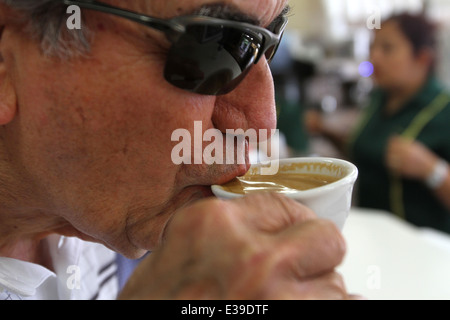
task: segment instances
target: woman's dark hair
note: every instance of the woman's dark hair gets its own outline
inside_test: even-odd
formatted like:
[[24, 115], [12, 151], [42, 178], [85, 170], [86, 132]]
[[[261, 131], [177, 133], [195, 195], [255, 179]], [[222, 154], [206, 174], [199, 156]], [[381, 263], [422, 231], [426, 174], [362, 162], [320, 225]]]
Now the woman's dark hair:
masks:
[[[437, 40], [437, 26], [423, 15], [415, 15], [407, 13], [402, 13], [404, 14], [395, 15], [384, 21], [384, 23], [391, 22], [396, 23], [399, 28], [413, 47], [414, 53], [416, 55], [420, 54], [424, 50], [431, 50], [434, 55], [437, 50], [438, 41]], [[433, 70], [435, 65], [435, 61], [433, 61], [431, 68]]]

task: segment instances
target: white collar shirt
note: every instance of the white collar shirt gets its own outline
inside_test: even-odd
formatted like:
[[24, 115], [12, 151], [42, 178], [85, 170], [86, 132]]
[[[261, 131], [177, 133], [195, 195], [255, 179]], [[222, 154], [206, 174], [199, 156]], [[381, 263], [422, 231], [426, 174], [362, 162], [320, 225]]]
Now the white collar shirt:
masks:
[[0, 257], [0, 300], [116, 300], [119, 289], [117, 274], [116, 254], [102, 245], [83, 241], [79, 239], [56, 236], [52, 236], [46, 239], [53, 265], [53, 270], [51, 271], [39, 265], [8, 258]]

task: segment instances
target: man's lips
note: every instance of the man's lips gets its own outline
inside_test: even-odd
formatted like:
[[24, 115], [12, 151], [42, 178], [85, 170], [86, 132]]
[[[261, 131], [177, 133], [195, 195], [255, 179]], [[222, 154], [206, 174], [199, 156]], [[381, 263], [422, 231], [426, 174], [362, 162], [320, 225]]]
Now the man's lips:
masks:
[[247, 173], [250, 168], [250, 163], [246, 163], [246, 164], [234, 166], [231, 169], [230, 167], [228, 172], [226, 169], [223, 173], [217, 175], [215, 179], [209, 184], [207, 185], [219, 185], [224, 184], [236, 178], [237, 177], [243, 176]]
[[[247, 141], [244, 141], [245, 147], [240, 149], [235, 146], [233, 151], [235, 156], [233, 160], [234, 164], [222, 164], [218, 163], [208, 164], [205, 163], [201, 164], [184, 164], [179, 177], [183, 179], [183, 183], [180, 184], [186, 187], [195, 186], [203, 186], [220, 185], [228, 182], [239, 176], [245, 175], [249, 170], [251, 166], [249, 152], [249, 146]], [[226, 152], [223, 157], [224, 162], [226, 158]], [[236, 152], [241, 149], [244, 152]], [[181, 182], [182, 180], [180, 179], [177, 181]]]
[[242, 176], [246, 174], [250, 168], [250, 164], [248, 163], [241, 165], [217, 165], [204, 175], [209, 178], [205, 181], [200, 181], [204, 179], [199, 178], [198, 182], [193, 185], [198, 185], [205, 186], [209, 187], [213, 185], [221, 185], [226, 183], [238, 177]]

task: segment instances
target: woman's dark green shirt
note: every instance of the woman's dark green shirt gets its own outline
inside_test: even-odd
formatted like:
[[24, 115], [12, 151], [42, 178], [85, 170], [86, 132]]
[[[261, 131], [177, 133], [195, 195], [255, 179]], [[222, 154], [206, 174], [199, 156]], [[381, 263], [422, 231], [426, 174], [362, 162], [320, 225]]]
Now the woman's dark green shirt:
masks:
[[[351, 160], [358, 166], [360, 174], [358, 185], [358, 205], [367, 208], [379, 209], [391, 212], [395, 212], [393, 207], [392, 176], [385, 164], [387, 145], [390, 138], [394, 135], [402, 135], [422, 113], [440, 97], [445, 99], [440, 99], [442, 106], [439, 110], [426, 124], [415, 139], [422, 143], [440, 157], [450, 163], [450, 96], [435, 78], [431, 77], [417, 95], [413, 98], [396, 114], [388, 116], [385, 112], [386, 94], [380, 90], [375, 90], [371, 97], [371, 104], [366, 110], [367, 115], [354, 135], [350, 148]], [[423, 182], [403, 178], [398, 179], [402, 189], [402, 195], [396, 200], [402, 202], [404, 218], [412, 224], [422, 227], [429, 227], [450, 233], [450, 212], [438, 199], [434, 193]]]

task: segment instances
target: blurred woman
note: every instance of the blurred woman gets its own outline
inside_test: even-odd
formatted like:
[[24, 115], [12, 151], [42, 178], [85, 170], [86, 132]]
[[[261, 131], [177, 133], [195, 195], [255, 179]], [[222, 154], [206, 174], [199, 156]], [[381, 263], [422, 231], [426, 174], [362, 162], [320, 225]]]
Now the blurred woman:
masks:
[[[359, 206], [390, 211], [418, 226], [430, 227], [450, 233], [450, 96], [444, 89], [434, 75], [436, 48], [436, 38], [434, 26], [422, 16], [403, 14], [391, 18], [384, 22], [381, 29], [376, 31], [371, 51], [371, 60], [374, 66], [374, 79], [377, 89], [371, 94], [371, 102], [349, 142], [349, 157], [360, 169], [359, 190]], [[322, 133], [332, 135], [322, 126]]]

